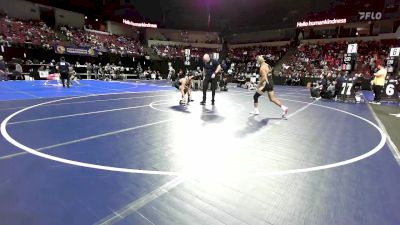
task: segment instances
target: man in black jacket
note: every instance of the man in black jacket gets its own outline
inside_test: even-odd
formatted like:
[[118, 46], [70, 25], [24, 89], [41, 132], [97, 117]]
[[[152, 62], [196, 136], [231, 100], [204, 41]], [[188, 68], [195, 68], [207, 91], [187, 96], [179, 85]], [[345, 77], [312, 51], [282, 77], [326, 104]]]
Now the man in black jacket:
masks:
[[333, 98], [335, 98], [336, 101], [337, 97], [341, 91], [343, 83], [344, 83], [344, 79], [342, 75], [340, 74], [339, 74], [336, 80], [335, 88], [335, 92]]
[[60, 74], [63, 86], [64, 88], [65, 86], [65, 80], [67, 80], [67, 86], [69, 89], [70, 85], [70, 75], [69, 73], [70, 69], [70, 64], [67, 62], [66, 62], [64, 57], [61, 57], [59, 64], [58, 62], [56, 67]]
[[216, 77], [219, 72], [221, 71], [221, 67], [218, 61], [214, 59], [211, 59], [209, 55], [205, 54], [203, 57], [203, 63], [204, 61], [203, 70], [204, 79], [203, 84], [203, 101], [199, 103], [204, 106], [206, 102], [206, 95], [209, 84], [211, 81], [212, 101], [212, 105], [216, 104], [215, 103], [215, 91], [217, 87], [217, 81]]

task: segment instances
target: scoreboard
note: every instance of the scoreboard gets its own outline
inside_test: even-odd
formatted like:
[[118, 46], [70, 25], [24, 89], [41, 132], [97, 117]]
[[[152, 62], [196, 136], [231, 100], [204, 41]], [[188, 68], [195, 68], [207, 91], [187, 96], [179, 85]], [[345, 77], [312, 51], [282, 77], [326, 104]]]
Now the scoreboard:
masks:
[[385, 84], [381, 94], [381, 101], [386, 102], [399, 102], [399, 85], [397, 80], [393, 79], [389, 79], [385, 81]]
[[387, 68], [388, 76], [395, 75], [396, 75], [399, 69], [399, 60], [400, 48], [391, 48], [389, 56], [387, 59], [387, 63], [386, 64]]
[[354, 69], [357, 55], [358, 45], [358, 44], [354, 43], [356, 44], [350, 44], [348, 45], [347, 54], [345, 54], [343, 60], [342, 69], [343, 71], [347, 71], [351, 72]]
[[389, 102], [399, 102], [399, 84], [397, 80], [396, 79], [396, 75], [398, 74], [399, 68], [399, 63], [400, 47], [395, 47], [397, 48], [391, 48], [389, 56], [387, 59], [386, 63], [387, 71], [387, 79], [386, 79], [384, 87], [381, 94], [382, 98], [382, 101]]
[[186, 66], [190, 66], [191, 54], [191, 50], [189, 49], [185, 49], [184, 52], [185, 57], [184, 58], [184, 65]]

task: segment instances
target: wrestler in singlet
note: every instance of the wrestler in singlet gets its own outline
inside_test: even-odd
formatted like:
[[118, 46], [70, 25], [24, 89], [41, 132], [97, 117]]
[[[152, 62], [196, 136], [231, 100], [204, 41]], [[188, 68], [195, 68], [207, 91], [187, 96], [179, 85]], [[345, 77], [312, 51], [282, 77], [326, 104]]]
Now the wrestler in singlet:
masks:
[[249, 113], [256, 115], [260, 114], [260, 112], [258, 106], [259, 105], [258, 100], [260, 96], [267, 92], [269, 100], [281, 108], [282, 112], [282, 118], [286, 118], [286, 116], [288, 112], [288, 107], [284, 106], [281, 102], [281, 101], [276, 98], [273, 89], [273, 81], [271, 72], [272, 70], [271, 66], [267, 63], [266, 62], [265, 57], [260, 55], [256, 57], [257, 62], [260, 66], [260, 70], [259, 72], [260, 76], [260, 80], [258, 85], [257, 90], [253, 97], [254, 103], [254, 110]]

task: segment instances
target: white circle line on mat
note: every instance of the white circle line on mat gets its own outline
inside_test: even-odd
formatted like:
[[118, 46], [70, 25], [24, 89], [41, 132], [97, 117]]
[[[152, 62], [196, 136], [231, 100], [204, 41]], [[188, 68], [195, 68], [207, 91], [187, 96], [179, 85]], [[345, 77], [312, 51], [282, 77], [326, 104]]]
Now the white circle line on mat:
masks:
[[[34, 105], [20, 110], [10, 115], [2, 121], [0, 128], [2, 136], [11, 144], [25, 151], [37, 156], [51, 160], [71, 165], [101, 170], [137, 174], [160, 175], [176, 176], [189, 175], [178, 171], [169, 171], [147, 170], [136, 169], [116, 167], [107, 166], [88, 163], [71, 160], [54, 156], [37, 151], [17, 141], [9, 135], [7, 128], [7, 124], [12, 118], [21, 113], [28, 110], [44, 105], [67, 100], [96, 96], [99, 95], [91, 95], [87, 96], [83, 96], [54, 100]], [[365, 118], [346, 111], [326, 106], [315, 104], [311, 105], [328, 109], [347, 114], [363, 121], [369, 124], [376, 129], [377, 129], [381, 136], [381, 139], [377, 146], [365, 153], [356, 157], [335, 163], [313, 167], [298, 169], [275, 171], [267, 171], [263, 172], [238, 174], [238, 176], [273, 176], [282, 175], [303, 173], [316, 171], [329, 169], [346, 165], [365, 159], [375, 154], [383, 148], [386, 142], [386, 136], [382, 130], [377, 125]], [[309, 102], [285, 99], [287, 100], [300, 103], [309, 104]]]

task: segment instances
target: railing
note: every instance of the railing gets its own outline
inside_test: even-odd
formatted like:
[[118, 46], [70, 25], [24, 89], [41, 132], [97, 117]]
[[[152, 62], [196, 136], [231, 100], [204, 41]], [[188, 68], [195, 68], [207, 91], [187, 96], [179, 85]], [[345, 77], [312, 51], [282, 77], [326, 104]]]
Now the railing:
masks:
[[272, 47], [277, 46], [277, 47], [282, 46], [290, 45], [290, 41], [276, 41], [274, 42], [267, 42], [253, 43], [239, 44], [235, 44], [229, 45], [229, 48], [238, 48], [255, 47], [264, 46], [268, 46]]

